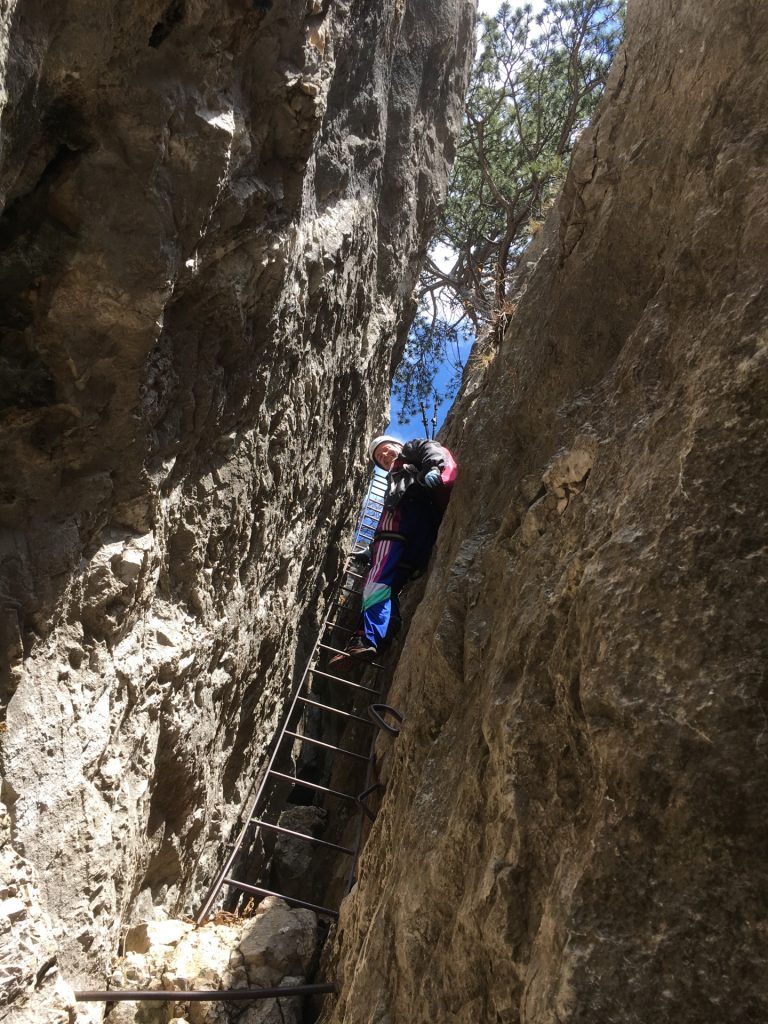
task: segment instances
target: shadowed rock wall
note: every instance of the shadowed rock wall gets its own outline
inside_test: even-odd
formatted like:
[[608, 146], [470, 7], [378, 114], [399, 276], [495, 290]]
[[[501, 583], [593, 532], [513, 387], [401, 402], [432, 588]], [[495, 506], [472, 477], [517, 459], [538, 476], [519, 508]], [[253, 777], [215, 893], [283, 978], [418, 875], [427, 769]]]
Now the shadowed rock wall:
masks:
[[414, 616], [389, 697], [408, 717], [400, 739], [380, 741], [381, 775], [388, 789], [340, 923], [336, 963], [343, 994], [324, 1019], [347, 1024], [642, 1022], [760, 1022], [767, 1018], [766, 949], [768, 794], [766, 572], [768, 161], [765, 5], [744, 0], [630, 0], [626, 41], [595, 122], [578, 145], [559, 208], [499, 350], [487, 349], [473, 368], [444, 436], [459, 458], [460, 472], [422, 604]]
[[[3, 743], [4, 793], [15, 847], [38, 872], [45, 908], [64, 929], [59, 960], [73, 981], [99, 982], [125, 919], [161, 904], [175, 912], [187, 909], [212, 871], [249, 780], [248, 767], [265, 750], [292, 675], [297, 642], [316, 620], [316, 604], [338, 565], [325, 551], [342, 539], [361, 487], [363, 441], [383, 420], [391, 364], [407, 324], [411, 291], [445, 178], [459, 121], [474, 14], [467, 0], [390, 2], [203, 0], [116, 2], [15, 0], [2, 6], [0, 196], [0, 690], [8, 711]], [[23, 968], [32, 977], [39, 966], [32, 955]]]

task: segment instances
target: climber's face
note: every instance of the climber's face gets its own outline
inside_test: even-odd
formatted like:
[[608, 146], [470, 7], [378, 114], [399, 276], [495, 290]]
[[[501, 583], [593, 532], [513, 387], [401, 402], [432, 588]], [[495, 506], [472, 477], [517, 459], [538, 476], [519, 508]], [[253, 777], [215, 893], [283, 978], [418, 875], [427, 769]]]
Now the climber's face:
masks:
[[401, 445], [389, 441], [380, 443], [375, 449], [373, 455], [374, 462], [385, 471], [389, 472], [395, 459], [399, 456], [402, 449]]

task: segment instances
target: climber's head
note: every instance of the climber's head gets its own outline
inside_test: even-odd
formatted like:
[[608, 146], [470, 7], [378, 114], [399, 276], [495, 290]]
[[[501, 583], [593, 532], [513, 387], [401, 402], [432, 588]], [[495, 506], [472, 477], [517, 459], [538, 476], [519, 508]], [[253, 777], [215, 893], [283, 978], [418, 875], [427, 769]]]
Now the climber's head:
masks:
[[376, 465], [388, 472], [391, 468], [394, 461], [399, 455], [402, 450], [402, 442], [392, 436], [386, 435], [380, 435], [371, 441], [368, 451], [370, 456]]

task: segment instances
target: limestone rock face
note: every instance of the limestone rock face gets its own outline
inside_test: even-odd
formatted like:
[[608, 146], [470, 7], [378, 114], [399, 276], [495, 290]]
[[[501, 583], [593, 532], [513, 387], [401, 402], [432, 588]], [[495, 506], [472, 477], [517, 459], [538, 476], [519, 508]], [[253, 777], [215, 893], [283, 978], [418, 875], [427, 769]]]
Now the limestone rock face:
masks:
[[74, 994], [62, 977], [56, 963], [61, 931], [42, 906], [37, 876], [31, 865], [18, 855], [11, 842], [9, 814], [0, 802], [0, 1019], [11, 1024], [28, 1019], [27, 1010], [31, 1005], [37, 1020], [44, 1020], [49, 1024], [70, 1024], [75, 1014]]
[[630, 2], [626, 40], [595, 123], [579, 143], [561, 202], [499, 350], [489, 351], [451, 415], [445, 438], [459, 460], [459, 476], [424, 596], [412, 623], [389, 697], [407, 716], [400, 739], [381, 738], [379, 754], [387, 793], [362, 859], [357, 888], [344, 905], [335, 957], [341, 996], [323, 1018], [336, 1024], [659, 1022], [764, 1021], [768, 1016], [766, 953], [768, 774], [766, 718], [766, 480], [768, 445], [768, 170], [766, 142], [768, 8], [741, 0]]
[[316, 939], [316, 919], [311, 911], [290, 909], [282, 900], [268, 898], [257, 910], [253, 918], [212, 923], [196, 928], [190, 923], [175, 919], [146, 922], [132, 928], [127, 935], [125, 954], [117, 960], [110, 981], [110, 988], [179, 991], [178, 1002], [141, 1002], [127, 1001], [115, 1004], [109, 1015], [110, 1024], [161, 1024], [180, 1017], [195, 1024], [300, 1024], [303, 1000], [299, 997], [241, 1001], [185, 1001], [183, 993], [187, 991], [272, 987], [303, 984], [315, 953]]
[[362, 485], [364, 440], [383, 423], [391, 361], [406, 328], [413, 285], [453, 152], [472, 41], [471, 0], [333, 0], [66, 2], [54, 6], [11, 0], [0, 9], [0, 618], [0, 695], [9, 708], [3, 742], [4, 790], [15, 847], [38, 869], [43, 905], [63, 929], [59, 961], [76, 986], [100, 984], [124, 923], [151, 914], [152, 905], [187, 912], [210, 876], [281, 709], [301, 644], [311, 630]]

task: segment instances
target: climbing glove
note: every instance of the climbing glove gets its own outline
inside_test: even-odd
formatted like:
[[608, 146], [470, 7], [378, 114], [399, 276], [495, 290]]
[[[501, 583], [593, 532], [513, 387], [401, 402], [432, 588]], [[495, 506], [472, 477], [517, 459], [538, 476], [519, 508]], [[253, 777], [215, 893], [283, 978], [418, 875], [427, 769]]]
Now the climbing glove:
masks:
[[441, 482], [441, 473], [436, 467], [426, 472], [423, 476], [423, 485], [429, 488], [433, 489], [439, 486]]

